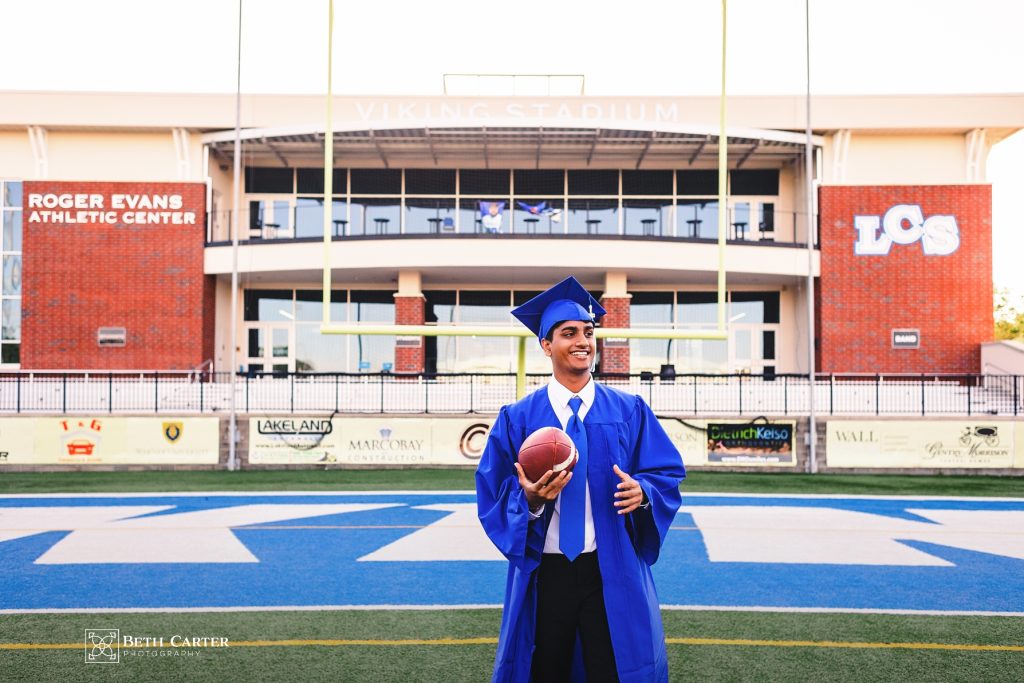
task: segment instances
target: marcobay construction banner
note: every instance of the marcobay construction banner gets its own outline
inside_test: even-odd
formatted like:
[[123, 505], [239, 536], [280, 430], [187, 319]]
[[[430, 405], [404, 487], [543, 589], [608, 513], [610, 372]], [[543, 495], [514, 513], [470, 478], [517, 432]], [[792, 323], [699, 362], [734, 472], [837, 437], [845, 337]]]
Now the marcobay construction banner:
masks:
[[987, 420], [913, 421], [864, 421], [830, 420], [827, 425], [826, 455], [828, 467], [873, 468], [1001, 468], [1024, 467], [1024, 453], [1020, 453], [1024, 436], [1024, 425], [1008, 421]]
[[248, 451], [250, 464], [439, 465], [475, 465], [482, 454], [493, 418], [403, 418], [371, 417], [333, 418], [283, 417], [279, 418], [250, 418], [249, 446]]
[[213, 417], [63, 417], [0, 418], [0, 465], [216, 465], [219, 460], [219, 418]]

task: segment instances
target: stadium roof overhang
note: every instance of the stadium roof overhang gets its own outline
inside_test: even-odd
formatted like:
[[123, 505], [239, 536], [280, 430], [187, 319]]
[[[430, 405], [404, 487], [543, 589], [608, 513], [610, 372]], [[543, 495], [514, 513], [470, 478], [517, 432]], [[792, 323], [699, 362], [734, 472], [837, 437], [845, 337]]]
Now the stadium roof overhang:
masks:
[[[631, 127], [619, 121], [597, 126], [592, 120], [583, 126], [561, 121], [557, 126], [504, 125], [492, 122], [479, 126], [430, 125], [426, 120], [422, 125], [356, 129], [339, 127], [333, 133], [335, 159], [338, 166], [374, 167], [551, 168], [713, 168], [718, 165], [718, 129], [710, 126], [667, 126], [654, 129]], [[278, 167], [322, 167], [325, 127], [288, 127], [241, 130], [241, 152], [244, 165]], [[776, 168], [803, 158], [807, 138], [802, 133], [744, 128], [728, 128], [729, 168]], [[214, 156], [225, 161], [233, 160], [235, 131], [227, 130], [204, 134], [202, 139]], [[811, 136], [815, 148], [824, 145], [821, 136]]]

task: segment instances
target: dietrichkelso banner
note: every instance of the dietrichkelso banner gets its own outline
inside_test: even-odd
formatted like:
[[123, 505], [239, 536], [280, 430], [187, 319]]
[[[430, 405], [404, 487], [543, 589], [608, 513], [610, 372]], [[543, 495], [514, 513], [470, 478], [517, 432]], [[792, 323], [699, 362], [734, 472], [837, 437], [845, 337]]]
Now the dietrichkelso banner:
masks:
[[1007, 468], [1024, 466], [1024, 456], [1016, 454], [1021, 431], [1020, 426], [1012, 421], [979, 420], [922, 421], [864, 421], [830, 420], [827, 425], [826, 458], [829, 467], [909, 468]]
[[278, 418], [250, 418], [249, 451], [250, 464], [379, 465], [460, 465], [475, 464], [482, 454], [493, 419], [378, 417], [326, 418], [282, 417]]
[[0, 465], [122, 465], [216, 465], [219, 459], [219, 417], [96, 417], [65, 416], [59, 417], [0, 418]]
[[660, 416], [659, 421], [683, 456], [684, 465], [691, 466], [791, 466], [796, 465], [795, 450], [795, 423], [791, 421], [767, 422], [684, 420]]

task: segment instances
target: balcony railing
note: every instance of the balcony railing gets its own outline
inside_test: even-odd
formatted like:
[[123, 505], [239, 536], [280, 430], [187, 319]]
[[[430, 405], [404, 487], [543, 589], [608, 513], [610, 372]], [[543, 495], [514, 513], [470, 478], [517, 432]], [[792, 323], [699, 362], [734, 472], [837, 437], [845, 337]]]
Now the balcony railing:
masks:
[[[718, 213], [716, 202], [695, 200], [674, 204], [653, 200], [624, 200], [621, 205], [612, 200], [570, 200], [568, 209], [562, 209], [562, 200], [534, 215], [520, 207], [502, 209], [499, 220], [485, 220], [478, 209], [479, 200], [462, 200], [458, 209], [453, 201], [433, 200], [416, 207], [395, 200], [380, 204], [358, 204], [335, 206], [330, 224], [332, 241], [354, 238], [438, 238], [474, 235], [493, 237], [535, 237], [580, 236], [602, 239], [619, 237], [705, 241], [717, 241]], [[266, 202], [268, 208], [239, 211], [239, 241], [248, 244], [289, 241], [314, 241], [323, 239], [323, 204], [305, 205], [285, 199]], [[766, 210], [763, 204], [741, 202], [727, 207], [726, 238], [732, 242], [766, 244], [804, 244], [804, 213], [790, 211]], [[210, 213], [206, 237], [206, 245], [223, 245], [231, 242], [231, 211]]]
[[[500, 407], [515, 400], [516, 378], [511, 374], [439, 374], [435, 375], [255, 373], [236, 377], [234, 402], [237, 412], [251, 414], [330, 413], [463, 414], [496, 412]], [[223, 414], [231, 408], [230, 375], [226, 373], [147, 372], [115, 373], [22, 371], [0, 375], [0, 414]], [[818, 415], [861, 416], [1015, 416], [1024, 414], [1024, 377], [1008, 375], [820, 375], [815, 376], [815, 408]], [[646, 374], [602, 377], [604, 383], [642, 396], [658, 414], [724, 416], [800, 416], [809, 413], [809, 376], [796, 374], [763, 375], [678, 375], [671, 379]], [[548, 382], [548, 374], [527, 376], [529, 391]]]

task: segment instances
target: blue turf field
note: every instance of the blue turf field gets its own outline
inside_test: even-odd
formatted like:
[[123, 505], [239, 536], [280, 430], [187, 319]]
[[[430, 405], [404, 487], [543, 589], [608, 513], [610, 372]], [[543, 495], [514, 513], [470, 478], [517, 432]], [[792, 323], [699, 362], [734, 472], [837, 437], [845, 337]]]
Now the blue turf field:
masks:
[[[500, 604], [507, 564], [496, 558], [475, 523], [474, 497], [469, 493], [393, 494], [176, 495], [0, 497], [0, 609], [148, 608], [282, 606]], [[662, 605], [1024, 612], [1024, 501], [986, 500], [700, 495], [687, 497], [654, 571]]]

